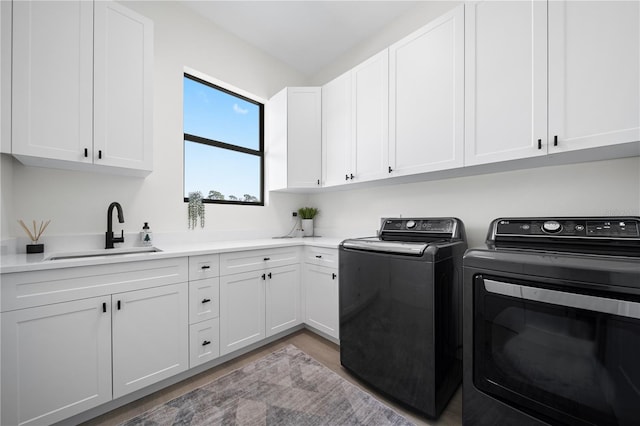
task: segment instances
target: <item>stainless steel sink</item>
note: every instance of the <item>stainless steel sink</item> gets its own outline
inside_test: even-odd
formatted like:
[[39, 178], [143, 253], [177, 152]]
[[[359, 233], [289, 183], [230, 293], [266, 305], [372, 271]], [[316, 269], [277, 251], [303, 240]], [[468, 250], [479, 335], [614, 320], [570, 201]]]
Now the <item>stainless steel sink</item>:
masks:
[[69, 259], [77, 259], [108, 256], [117, 256], [136, 255], [148, 253], [162, 252], [162, 250], [156, 247], [131, 247], [129, 248], [120, 248], [108, 249], [90, 250], [71, 252], [64, 252], [52, 253], [44, 258], [45, 261], [49, 261]]

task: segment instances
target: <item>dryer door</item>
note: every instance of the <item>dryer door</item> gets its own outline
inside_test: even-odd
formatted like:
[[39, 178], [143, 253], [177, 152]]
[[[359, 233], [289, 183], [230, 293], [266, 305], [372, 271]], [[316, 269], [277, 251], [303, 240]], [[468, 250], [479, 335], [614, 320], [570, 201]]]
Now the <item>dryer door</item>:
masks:
[[477, 388], [506, 402], [536, 417], [553, 423], [574, 424], [605, 424], [626, 425], [637, 424], [640, 395], [640, 294], [617, 293], [610, 287], [589, 285], [546, 279], [536, 282], [516, 280], [477, 274], [474, 281], [474, 305], [473, 382]]

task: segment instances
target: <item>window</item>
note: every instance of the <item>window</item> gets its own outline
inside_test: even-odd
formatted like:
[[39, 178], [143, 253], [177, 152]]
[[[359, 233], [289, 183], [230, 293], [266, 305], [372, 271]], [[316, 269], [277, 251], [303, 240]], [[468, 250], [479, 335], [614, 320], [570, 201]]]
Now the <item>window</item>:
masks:
[[185, 73], [183, 97], [184, 143], [184, 201], [188, 201], [189, 193], [199, 191], [205, 203], [264, 205], [264, 104]]

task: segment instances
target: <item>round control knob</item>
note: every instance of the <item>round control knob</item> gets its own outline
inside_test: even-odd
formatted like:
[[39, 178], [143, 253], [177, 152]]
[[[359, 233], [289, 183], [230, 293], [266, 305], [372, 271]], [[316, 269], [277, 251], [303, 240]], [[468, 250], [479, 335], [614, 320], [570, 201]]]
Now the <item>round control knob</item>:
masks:
[[412, 220], [410, 220], [406, 222], [406, 227], [407, 229], [411, 229], [415, 227], [416, 226], [416, 222]]
[[547, 221], [543, 223], [542, 228], [543, 231], [549, 233], [557, 233], [561, 231], [562, 230], [562, 226], [559, 222], [555, 221]]

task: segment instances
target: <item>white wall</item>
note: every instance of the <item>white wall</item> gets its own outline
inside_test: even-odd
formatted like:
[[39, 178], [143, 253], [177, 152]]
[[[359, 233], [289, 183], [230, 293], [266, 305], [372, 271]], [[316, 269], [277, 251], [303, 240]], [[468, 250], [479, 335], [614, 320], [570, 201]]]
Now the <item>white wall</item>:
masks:
[[[124, 232], [138, 232], [146, 220], [155, 232], [175, 232], [187, 230], [186, 204], [182, 200], [183, 171], [182, 106], [183, 67], [187, 66], [266, 99], [287, 85], [307, 85], [304, 76], [199, 17], [177, 2], [158, 1], [146, 2], [125, 2], [126, 6], [154, 20], [155, 41], [154, 91], [154, 171], [145, 179], [29, 167], [13, 161], [11, 179], [2, 179], [2, 239], [12, 236], [23, 237], [22, 232], [16, 223], [16, 219], [35, 220], [53, 219], [44, 237], [50, 236], [74, 234], [103, 234], [106, 230], [106, 212], [110, 201], [118, 201], [123, 205], [125, 219]], [[272, 194], [266, 207], [215, 205], [206, 206], [207, 224], [204, 231], [233, 234], [233, 230], [242, 231], [242, 236], [261, 235], [279, 235], [291, 229], [290, 212], [301, 206], [306, 195]], [[3, 171], [9, 165], [11, 160], [2, 158]], [[7, 202], [11, 197], [13, 206], [8, 210]], [[202, 231], [198, 228], [191, 235]]]
[[317, 234], [342, 237], [375, 235], [381, 217], [415, 216], [422, 217], [454, 216], [462, 219], [465, 224], [470, 247], [483, 244], [490, 221], [498, 217], [507, 216], [640, 215], [640, 156], [622, 159], [560, 166], [546, 167], [433, 181], [325, 193], [312, 196], [310, 203], [321, 210], [315, 221]]
[[438, 17], [462, 3], [461, 1], [430, 1], [420, 2], [404, 14], [396, 19], [379, 33], [363, 42], [343, 55], [337, 60], [313, 75], [310, 84], [315, 85], [323, 85], [377, 53]]

